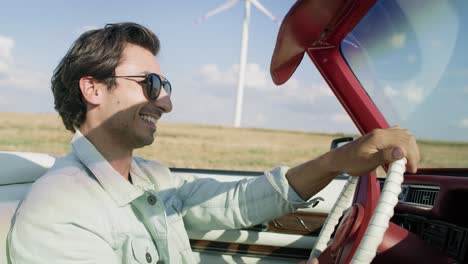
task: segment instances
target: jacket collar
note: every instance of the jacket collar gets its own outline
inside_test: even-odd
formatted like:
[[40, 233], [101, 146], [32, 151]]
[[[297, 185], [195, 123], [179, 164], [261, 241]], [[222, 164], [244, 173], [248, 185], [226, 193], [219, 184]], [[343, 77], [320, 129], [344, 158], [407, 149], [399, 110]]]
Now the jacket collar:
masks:
[[118, 206], [125, 206], [140, 196], [146, 191], [154, 189], [154, 185], [146, 178], [139, 167], [138, 162], [132, 158], [132, 162], [130, 174], [132, 178], [133, 185], [119, 174], [86, 137], [78, 130], [77, 130], [72, 140], [72, 151], [83, 164], [83, 165], [87, 167], [96, 178], [105, 191], [111, 196]]

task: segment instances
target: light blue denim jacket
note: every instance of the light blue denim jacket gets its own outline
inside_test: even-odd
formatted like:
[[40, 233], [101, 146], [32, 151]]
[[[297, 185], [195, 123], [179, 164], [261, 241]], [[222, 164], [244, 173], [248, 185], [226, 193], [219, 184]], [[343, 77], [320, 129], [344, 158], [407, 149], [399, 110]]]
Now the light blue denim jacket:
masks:
[[288, 184], [285, 175], [287, 168], [280, 167], [262, 176], [235, 182], [221, 182], [211, 179], [201, 179], [187, 180], [171, 173], [167, 167], [155, 161], [134, 158], [131, 167], [131, 183], [123, 178], [82, 134], [78, 130], [72, 141], [72, 149], [68, 155], [57, 160], [53, 167], [43, 176], [36, 181], [16, 212], [8, 238], [8, 246], [9, 256], [12, 264], [54, 263], [61, 264], [96, 263], [195, 263], [186, 229], [204, 230], [241, 228], [264, 222], [292, 211], [300, 207], [306, 207], [310, 204], [302, 200]]

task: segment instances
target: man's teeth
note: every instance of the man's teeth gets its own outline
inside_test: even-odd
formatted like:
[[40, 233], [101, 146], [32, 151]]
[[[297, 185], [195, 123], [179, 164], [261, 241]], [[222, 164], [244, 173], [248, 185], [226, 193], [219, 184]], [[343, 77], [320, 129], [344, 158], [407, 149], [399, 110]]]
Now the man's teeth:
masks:
[[157, 119], [154, 118], [150, 116], [145, 115], [141, 115], [141, 118], [146, 121], [156, 124], [157, 123]]

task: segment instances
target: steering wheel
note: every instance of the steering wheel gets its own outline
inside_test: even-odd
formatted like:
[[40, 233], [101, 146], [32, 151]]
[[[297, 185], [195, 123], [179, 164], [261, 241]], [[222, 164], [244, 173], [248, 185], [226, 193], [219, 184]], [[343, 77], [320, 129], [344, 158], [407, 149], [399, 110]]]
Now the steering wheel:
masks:
[[[314, 257], [318, 257], [325, 251], [329, 251], [323, 254], [320, 258], [321, 263], [330, 263], [341, 264], [345, 263], [362, 264], [368, 264], [374, 259], [378, 247], [383, 240], [385, 232], [389, 225], [390, 218], [393, 216], [394, 208], [398, 202], [398, 196], [401, 191], [401, 184], [403, 181], [403, 175], [405, 171], [406, 159], [401, 159], [390, 164], [381, 194], [373, 213], [371, 208], [366, 208], [360, 203], [353, 204], [347, 211], [338, 228], [335, 237], [327, 249], [327, 243], [330, 239], [335, 227], [343, 213], [347, 204], [353, 196], [358, 181], [358, 177], [350, 177], [329, 215], [319, 235], [309, 258], [309, 263]], [[373, 188], [372, 184], [367, 188]]]

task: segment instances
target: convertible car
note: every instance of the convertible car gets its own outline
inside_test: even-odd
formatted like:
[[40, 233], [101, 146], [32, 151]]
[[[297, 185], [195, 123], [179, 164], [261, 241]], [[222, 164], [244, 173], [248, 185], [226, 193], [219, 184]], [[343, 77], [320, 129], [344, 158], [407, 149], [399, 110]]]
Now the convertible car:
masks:
[[[384, 176], [375, 172], [359, 177], [340, 175], [328, 186], [315, 196], [315, 206], [242, 230], [214, 230], [207, 232], [189, 230], [193, 250], [202, 263], [304, 263], [316, 256], [323, 263], [468, 263], [468, 212], [463, 201], [468, 201], [468, 103], [468, 54], [465, 50], [468, 43], [468, 2], [464, 0], [441, 1], [437, 0], [406, 1], [402, 0], [299, 0], [293, 5], [283, 21], [279, 31], [270, 69], [273, 82], [279, 86], [289, 80], [305, 55], [313, 62], [362, 134], [381, 128], [397, 125], [407, 128], [422, 142], [421, 153], [423, 167], [415, 174], [404, 173], [404, 160], [384, 167]], [[0, 152], [0, 264], [6, 264], [5, 241], [15, 209], [34, 181], [54, 163], [55, 157], [42, 153]], [[171, 170], [183, 176], [210, 177], [225, 181], [258, 176], [259, 172], [181, 169]], [[342, 138], [333, 141], [331, 145], [334, 149], [354, 139]]]

